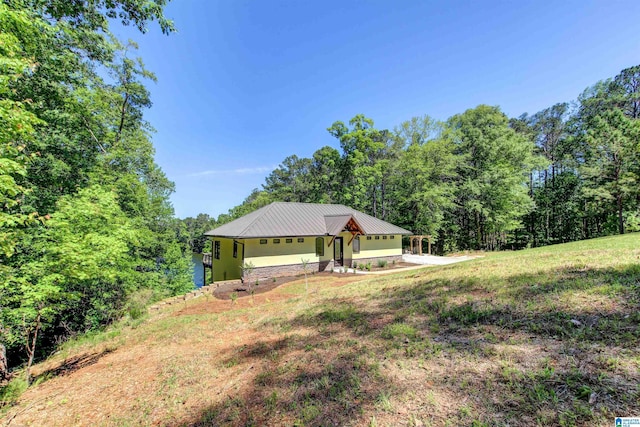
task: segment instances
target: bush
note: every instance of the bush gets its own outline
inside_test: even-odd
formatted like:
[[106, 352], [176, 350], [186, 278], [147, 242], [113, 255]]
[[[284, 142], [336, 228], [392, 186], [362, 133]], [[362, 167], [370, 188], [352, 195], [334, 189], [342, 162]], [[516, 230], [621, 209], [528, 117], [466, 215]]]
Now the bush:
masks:
[[133, 293], [129, 296], [128, 300], [125, 306], [125, 313], [127, 313], [132, 320], [136, 320], [144, 316], [147, 312], [147, 306], [154, 301], [158, 299], [153, 290], [151, 289], [143, 289]]
[[387, 260], [383, 260], [381, 259], [377, 261], [377, 263], [379, 268], [383, 268], [387, 266]]
[[370, 262], [366, 264], [365, 267], [367, 271], [370, 271], [372, 266], [372, 265]]

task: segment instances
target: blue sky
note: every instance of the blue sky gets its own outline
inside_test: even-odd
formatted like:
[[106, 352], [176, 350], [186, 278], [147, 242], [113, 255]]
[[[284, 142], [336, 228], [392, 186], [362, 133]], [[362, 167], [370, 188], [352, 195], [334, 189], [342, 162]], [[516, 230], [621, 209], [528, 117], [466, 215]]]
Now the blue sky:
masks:
[[174, 21], [179, 32], [165, 37], [154, 23], [146, 35], [116, 26], [112, 30], [121, 38], [134, 38], [147, 68], [156, 73], [159, 82], [149, 84], [154, 105], [145, 115], [158, 132], [154, 136], [157, 162], [177, 187], [172, 199], [177, 216], [218, 215], [236, 205], [264, 182], [264, 177], [288, 155], [309, 156], [324, 145], [339, 146], [326, 130], [337, 119], [346, 122], [359, 112], [373, 119], [377, 128], [392, 128], [409, 118], [426, 114], [442, 120], [480, 104], [498, 105], [511, 118], [526, 112], [532, 114], [558, 102], [573, 101], [584, 89], [599, 80], [615, 76], [621, 69], [640, 64], [640, 38], [637, 32], [640, 1], [424, 1], [182, 0], [169, 3], [165, 14]]

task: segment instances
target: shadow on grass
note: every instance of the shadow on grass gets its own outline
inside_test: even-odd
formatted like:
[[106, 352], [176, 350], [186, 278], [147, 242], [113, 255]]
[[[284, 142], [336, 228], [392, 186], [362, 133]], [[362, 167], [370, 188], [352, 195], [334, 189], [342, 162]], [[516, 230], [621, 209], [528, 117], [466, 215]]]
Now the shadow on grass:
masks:
[[40, 380], [47, 380], [55, 377], [67, 375], [78, 370], [97, 363], [100, 359], [113, 351], [110, 349], [106, 349], [98, 353], [85, 354], [66, 359], [60, 365], [45, 371], [34, 377], [34, 382], [38, 382]]
[[[636, 309], [640, 299], [640, 266], [633, 265], [623, 269], [582, 269], [564, 268], [538, 275], [519, 275], [506, 278], [501, 281], [489, 279], [490, 283], [464, 278], [458, 281], [435, 279], [407, 287], [401, 287], [385, 295], [382, 306], [401, 320], [416, 315], [423, 317], [423, 327], [431, 326], [432, 330], [459, 332], [480, 325], [493, 325], [504, 329], [534, 334], [542, 338], [573, 339], [606, 345], [614, 344], [629, 347], [637, 346], [640, 342], [640, 312]], [[604, 296], [612, 302], [613, 310], [603, 309], [597, 306], [592, 307], [587, 303], [559, 310], [548, 299], [585, 290], [587, 295]]]
[[[640, 314], [637, 310], [640, 292], [640, 267], [634, 265], [619, 269], [579, 269], [570, 267], [529, 274], [501, 277], [447, 279], [440, 277], [409, 285], [384, 288], [367, 298], [329, 300], [279, 325], [283, 338], [257, 342], [249, 346], [238, 347], [222, 365], [247, 373], [250, 380], [220, 403], [204, 409], [187, 425], [329, 425], [362, 424], [369, 421], [367, 415], [384, 409], [384, 397], [404, 393], [406, 386], [382, 374], [378, 361], [391, 358], [429, 362], [455, 367], [460, 360], [473, 364], [482, 359], [490, 367], [480, 376], [472, 369], [462, 368], [433, 377], [433, 387], [444, 387], [461, 401], [474, 402], [481, 419], [489, 425], [505, 423], [515, 425], [582, 425], [636, 408], [639, 395], [638, 374], [623, 374], [596, 366], [590, 369], [569, 366], [573, 356], [549, 353], [553, 363], [548, 366], [513, 365], [495, 353], [494, 343], [508, 344], [510, 332], [519, 332], [558, 347], [585, 349], [584, 345], [636, 347], [640, 344]], [[604, 296], [615, 302], [608, 311], [584, 305], [558, 311], [548, 300], [578, 291], [591, 295]], [[584, 360], [595, 360], [598, 350], [591, 349]], [[458, 415], [461, 424], [472, 423], [463, 415]], [[500, 336], [492, 336], [492, 331], [504, 331]], [[419, 280], [421, 276], [407, 276]]]
[[378, 398], [396, 387], [389, 380], [381, 375], [377, 360], [347, 332], [343, 334], [336, 334], [329, 337], [319, 333], [304, 336], [294, 334], [278, 340], [257, 342], [251, 345], [236, 348], [235, 353], [221, 363], [226, 367], [233, 367], [238, 372], [246, 372], [249, 383], [238, 391], [228, 395], [221, 403], [207, 407], [193, 420], [183, 425], [198, 426], [223, 425], [237, 426], [258, 425], [301, 425], [310, 426], [351, 424], [362, 418], [367, 408], [376, 404]]

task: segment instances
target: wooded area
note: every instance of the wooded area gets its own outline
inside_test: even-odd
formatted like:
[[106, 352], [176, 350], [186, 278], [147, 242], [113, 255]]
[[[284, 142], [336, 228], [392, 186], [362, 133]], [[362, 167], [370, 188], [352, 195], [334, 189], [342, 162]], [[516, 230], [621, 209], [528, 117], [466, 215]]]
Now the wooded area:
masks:
[[116, 1], [17, 0], [0, 2], [0, 205], [0, 354], [8, 354], [4, 362], [0, 360], [0, 381], [8, 374], [6, 363], [15, 366], [46, 354], [71, 336], [101, 327], [125, 315], [139, 317], [147, 302], [193, 289], [190, 255], [177, 238], [178, 223], [168, 198], [174, 187], [154, 161], [150, 124], [143, 119], [143, 111], [151, 105], [145, 82], [155, 78], [135, 55], [135, 43], [122, 43], [109, 34], [108, 21], [112, 18], [145, 31], [147, 24], [156, 20], [165, 34], [174, 29], [162, 13], [165, 0], [138, 0]]
[[471, 250], [519, 249], [640, 230], [640, 65], [623, 70], [616, 76], [586, 89], [574, 102], [557, 104], [537, 113], [510, 119], [497, 107], [481, 105], [440, 123], [428, 116], [412, 118], [391, 130], [378, 130], [370, 118], [358, 114], [349, 123], [335, 122], [327, 131], [339, 141], [340, 150], [327, 146], [320, 148], [310, 158], [288, 157], [267, 178], [261, 190], [255, 189], [243, 203], [215, 220], [206, 215], [186, 219], [188, 234], [194, 242], [203, 231], [232, 220], [274, 201], [342, 203], [423, 235], [432, 235], [437, 253]]

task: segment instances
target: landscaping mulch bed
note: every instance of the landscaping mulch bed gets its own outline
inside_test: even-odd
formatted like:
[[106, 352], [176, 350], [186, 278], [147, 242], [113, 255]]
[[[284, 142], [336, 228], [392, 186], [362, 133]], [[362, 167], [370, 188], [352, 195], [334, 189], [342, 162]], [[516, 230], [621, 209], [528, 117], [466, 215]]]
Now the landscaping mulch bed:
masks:
[[272, 279], [260, 280], [256, 286], [256, 282], [248, 283], [226, 283], [219, 286], [213, 291], [213, 295], [218, 299], [229, 300], [231, 299], [231, 294], [235, 293], [239, 297], [250, 296], [250, 290], [253, 290], [254, 295], [267, 292], [283, 284], [298, 280], [305, 277], [303, 276], [293, 276], [291, 277], [281, 277]]

